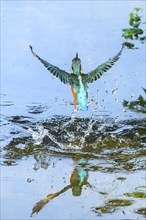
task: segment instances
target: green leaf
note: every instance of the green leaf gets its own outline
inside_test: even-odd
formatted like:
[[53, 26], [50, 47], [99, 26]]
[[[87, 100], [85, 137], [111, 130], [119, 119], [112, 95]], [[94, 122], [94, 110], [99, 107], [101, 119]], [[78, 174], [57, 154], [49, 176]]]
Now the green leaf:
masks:
[[132, 28], [128, 28], [130, 29], [125, 29], [123, 35], [124, 38], [127, 39], [131, 39], [132, 41], [133, 37], [133, 33], [134, 35], [133, 30]]
[[141, 34], [139, 35], [143, 34], [143, 30], [139, 28], [135, 30], [136, 34]]
[[126, 107], [128, 106], [128, 101], [124, 100], [123, 102], [123, 106]]
[[140, 8], [135, 7], [134, 10], [138, 12], [139, 11], [142, 9]]
[[134, 20], [135, 19], [130, 19], [129, 21], [129, 25], [132, 26], [133, 26]]
[[132, 25], [134, 28], [138, 28], [141, 23], [141, 21], [137, 21], [132, 23], [134, 24]]
[[141, 36], [140, 41], [142, 41], [146, 40], [146, 39], [145, 35], [144, 37], [142, 37]]
[[139, 95], [141, 96], [138, 97], [139, 105], [144, 106], [146, 105], [146, 100], [142, 97], [144, 96]]
[[144, 92], [145, 93], [146, 93], [146, 89], [142, 87], [142, 88]]
[[125, 46], [126, 46], [130, 49], [134, 47], [134, 44], [127, 42], [125, 42]]
[[135, 15], [135, 19], [134, 17], [135, 22], [142, 20], [141, 19], [141, 17], [137, 15]]
[[129, 14], [130, 19], [134, 19], [134, 14], [132, 13]]

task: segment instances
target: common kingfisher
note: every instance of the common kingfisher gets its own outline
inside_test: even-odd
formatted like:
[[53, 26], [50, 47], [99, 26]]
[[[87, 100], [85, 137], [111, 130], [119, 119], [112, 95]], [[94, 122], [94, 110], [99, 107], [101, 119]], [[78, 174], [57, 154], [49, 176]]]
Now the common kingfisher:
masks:
[[117, 54], [107, 61], [100, 65], [98, 67], [86, 74], [84, 74], [82, 69], [81, 62], [81, 61], [78, 56], [78, 53], [76, 53], [76, 57], [72, 60], [71, 73], [69, 73], [64, 70], [62, 70], [55, 66], [49, 63], [43, 59], [38, 56], [33, 50], [32, 46], [31, 45], [29, 46], [33, 55], [39, 59], [44, 65], [53, 75], [57, 77], [65, 84], [67, 84], [71, 86], [71, 90], [74, 98], [74, 107], [75, 105], [75, 108], [78, 103], [80, 107], [82, 110], [88, 110], [88, 104], [87, 106], [88, 96], [88, 83], [93, 83], [91, 82], [95, 81], [100, 78], [103, 74], [105, 72], [110, 69], [119, 58], [121, 54], [124, 47], [124, 44], [123, 44], [121, 49]]

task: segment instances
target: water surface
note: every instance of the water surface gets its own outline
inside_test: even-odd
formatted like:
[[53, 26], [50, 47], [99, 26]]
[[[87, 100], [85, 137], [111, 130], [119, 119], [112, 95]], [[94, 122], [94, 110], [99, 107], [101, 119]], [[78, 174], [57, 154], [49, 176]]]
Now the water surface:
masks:
[[105, 219], [145, 219], [146, 212], [145, 205], [145, 158], [146, 152], [145, 117], [143, 113], [130, 111], [122, 104], [124, 99], [131, 101], [136, 99], [140, 94], [144, 95], [141, 87], [145, 87], [145, 64], [144, 45], [136, 41], [139, 50], [129, 50], [125, 48], [120, 59], [110, 71], [89, 87], [89, 111], [74, 110], [73, 101], [70, 88], [61, 83], [58, 79], [54, 79], [51, 75], [31, 54], [28, 47], [31, 43], [39, 55], [60, 68], [70, 71], [71, 61], [77, 50], [81, 59], [84, 72], [88, 72], [117, 53], [121, 47], [123, 41], [121, 29], [128, 25], [128, 15], [134, 7], [144, 7], [144, 1], [128, 1], [125, 8], [125, 1], [97, 1], [93, 2], [39, 1], [2, 1], [2, 57], [1, 128], [1, 219]]

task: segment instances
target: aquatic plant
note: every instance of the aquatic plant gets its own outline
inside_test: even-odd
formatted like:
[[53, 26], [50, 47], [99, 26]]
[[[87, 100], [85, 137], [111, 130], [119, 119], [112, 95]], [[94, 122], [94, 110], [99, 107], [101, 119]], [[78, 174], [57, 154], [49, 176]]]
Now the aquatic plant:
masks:
[[146, 216], [146, 208], [141, 208], [137, 210], [136, 209], [136, 213], [141, 214]]
[[146, 198], [146, 193], [144, 192], [134, 192], [130, 193], [125, 193], [123, 194], [127, 197], [142, 198]]

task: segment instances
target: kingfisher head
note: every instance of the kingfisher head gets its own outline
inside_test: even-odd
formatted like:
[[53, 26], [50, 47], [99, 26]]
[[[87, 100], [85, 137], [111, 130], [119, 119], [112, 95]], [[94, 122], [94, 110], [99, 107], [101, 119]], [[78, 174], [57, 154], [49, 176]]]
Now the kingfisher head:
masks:
[[78, 57], [78, 53], [76, 53], [76, 57], [73, 59], [72, 60], [72, 70], [74, 74], [79, 75], [80, 75], [81, 71], [81, 61]]

